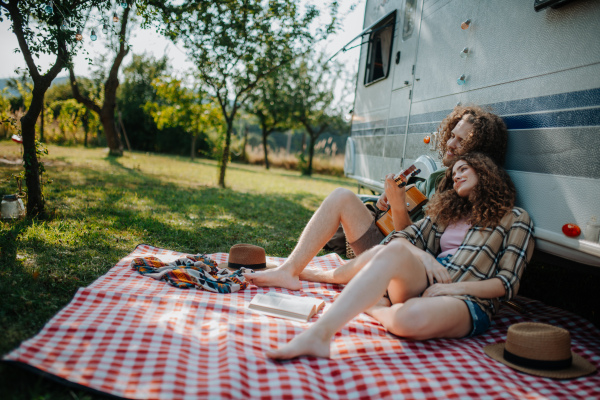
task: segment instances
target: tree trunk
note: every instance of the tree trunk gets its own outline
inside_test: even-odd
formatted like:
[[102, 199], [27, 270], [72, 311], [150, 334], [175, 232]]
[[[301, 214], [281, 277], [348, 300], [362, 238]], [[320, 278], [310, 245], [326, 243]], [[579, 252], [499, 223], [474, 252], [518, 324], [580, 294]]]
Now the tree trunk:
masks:
[[25, 165], [25, 181], [27, 188], [27, 216], [39, 216], [45, 213], [39, 173], [39, 162], [36, 155], [35, 136], [35, 131], [37, 116], [33, 116], [31, 110], [21, 119], [21, 123], [23, 142], [23, 157]]
[[225, 174], [230, 153], [231, 136], [233, 129], [233, 115], [232, 117], [227, 119], [227, 128], [225, 139], [225, 147], [224, 145], [221, 161], [219, 177], [219, 186], [225, 189]]
[[242, 160], [244, 160], [244, 162], [248, 162], [248, 158], [246, 149], [248, 141], [249, 132], [249, 128], [247, 124], [244, 124], [243, 133], [244, 137], [242, 151]]
[[89, 110], [88, 112], [87, 108], [83, 116], [82, 117], [82, 123], [84, 130], [84, 147], [88, 148], [88, 135], [89, 129], [88, 116]]
[[42, 100], [41, 118], [40, 123], [40, 142], [44, 142], [44, 124], [45, 114], [45, 110], [44, 101], [45, 95], [44, 93], [44, 97]]
[[115, 126], [114, 107], [103, 107], [100, 115], [100, 119], [102, 123], [104, 132], [106, 137], [107, 143], [109, 150], [109, 156], [123, 156], [123, 148], [117, 132]]
[[70, 80], [73, 93], [75, 99], [97, 113], [100, 118], [106, 138], [110, 156], [123, 156], [123, 146], [121, 141], [115, 128], [115, 121], [116, 95], [119, 84], [118, 76], [118, 72], [124, 58], [128, 54], [129, 50], [125, 45], [126, 27], [131, 6], [129, 4], [123, 13], [119, 35], [120, 42], [119, 49], [109, 73], [108, 77], [105, 83], [104, 94], [104, 103], [101, 109], [91, 100], [80, 94], [72, 67], [69, 68], [70, 74]]
[[23, 141], [23, 159], [25, 167], [25, 181], [27, 188], [27, 216], [42, 216], [45, 214], [44, 203], [39, 172], [39, 161], [37, 157], [35, 140], [36, 134], [36, 126], [37, 120], [41, 112], [44, 95], [49, 85], [44, 78], [40, 77], [34, 84], [31, 103], [27, 112], [21, 119], [21, 130]]
[[314, 138], [312, 132], [310, 132], [309, 153], [309, 158], [307, 170], [306, 175], [311, 176], [312, 174], [312, 169], [314, 152], [315, 142], [315, 136]]
[[190, 155], [192, 162], [195, 158], [196, 144], [197, 140], [197, 136], [196, 135], [192, 135], [191, 146], [191, 153]]
[[262, 133], [263, 145], [264, 154], [265, 166], [268, 171], [269, 168], [268, 151], [267, 144], [267, 140], [269, 133], [263, 129]]

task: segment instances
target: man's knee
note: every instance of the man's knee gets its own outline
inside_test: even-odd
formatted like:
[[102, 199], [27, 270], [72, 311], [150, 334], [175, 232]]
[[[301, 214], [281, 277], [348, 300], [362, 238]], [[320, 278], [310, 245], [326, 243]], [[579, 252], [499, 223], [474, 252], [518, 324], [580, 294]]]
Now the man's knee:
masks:
[[334, 189], [328, 197], [331, 200], [335, 200], [339, 204], [343, 204], [350, 201], [356, 201], [356, 200], [360, 201], [355, 193], [350, 190], [346, 188], [339, 187]]

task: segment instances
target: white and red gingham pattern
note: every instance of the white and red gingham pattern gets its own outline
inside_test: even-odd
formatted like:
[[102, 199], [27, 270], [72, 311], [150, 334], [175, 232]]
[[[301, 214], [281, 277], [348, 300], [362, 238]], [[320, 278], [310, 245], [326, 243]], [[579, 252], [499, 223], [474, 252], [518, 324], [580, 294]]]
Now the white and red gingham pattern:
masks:
[[[485, 345], [503, 341], [509, 325], [524, 321], [545, 322], [564, 327], [572, 333], [573, 350], [600, 367], [600, 332], [590, 323], [572, 314], [523, 298], [517, 298], [528, 314], [520, 315], [508, 309], [501, 311], [486, 334], [470, 339], [415, 342], [404, 340], [387, 333], [380, 324], [365, 314], [360, 314], [335, 336], [330, 360], [305, 357], [287, 362], [275, 362], [265, 358], [264, 350], [283, 344], [309, 326], [323, 311], [306, 324], [268, 317], [249, 310], [247, 306], [256, 293], [272, 290], [299, 295], [314, 296], [326, 300], [326, 312], [341, 286], [303, 282], [303, 292], [253, 287], [233, 294], [219, 294], [192, 289], [182, 290], [140, 275], [128, 266], [132, 258], [153, 255], [166, 260], [178, 258], [183, 254], [142, 245], [89, 287], [80, 289], [70, 303], [45, 325], [41, 332], [4, 357], [4, 360], [23, 363], [72, 382], [120, 397], [142, 399], [250, 398], [255, 399], [337, 399], [392, 398], [405, 399], [453, 398], [500, 399], [529, 398], [559, 399], [570, 398], [600, 398], [600, 374], [565, 381], [561, 381], [521, 374], [487, 357], [482, 350]], [[342, 260], [334, 254], [314, 259], [312, 266], [330, 269], [342, 264]], [[227, 254], [218, 253], [211, 256], [218, 262], [227, 261]], [[268, 258], [277, 263], [283, 259]]]

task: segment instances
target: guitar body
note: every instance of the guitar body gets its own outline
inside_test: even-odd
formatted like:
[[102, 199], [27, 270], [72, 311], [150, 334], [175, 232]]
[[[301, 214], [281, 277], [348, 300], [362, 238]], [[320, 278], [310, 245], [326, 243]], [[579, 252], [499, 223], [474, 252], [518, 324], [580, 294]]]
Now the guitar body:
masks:
[[[407, 210], [410, 216], [414, 214], [426, 204], [428, 200], [426, 196], [420, 192], [417, 188], [414, 186], [406, 190], [406, 202]], [[387, 210], [379, 215], [376, 221], [376, 225], [385, 236], [389, 235], [394, 229], [391, 207]]]

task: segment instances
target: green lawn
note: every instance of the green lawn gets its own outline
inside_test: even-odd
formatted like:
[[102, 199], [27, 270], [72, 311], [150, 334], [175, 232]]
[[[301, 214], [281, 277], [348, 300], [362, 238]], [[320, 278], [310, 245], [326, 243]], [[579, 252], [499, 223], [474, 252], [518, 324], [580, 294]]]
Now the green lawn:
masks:
[[[44, 221], [26, 220], [0, 223], [0, 354], [5, 354], [39, 331], [48, 320], [70, 301], [77, 289], [88, 285], [141, 243], [186, 252], [227, 252], [233, 244], [245, 242], [264, 246], [268, 255], [285, 257], [290, 253], [303, 227], [325, 196], [337, 187], [344, 186], [356, 191], [356, 184], [350, 180], [325, 176], [303, 177], [297, 172], [276, 169], [267, 172], [263, 167], [231, 164], [227, 172], [227, 190], [217, 187], [217, 167], [215, 162], [203, 159], [194, 161], [181, 157], [136, 153], [128, 153], [122, 158], [108, 158], [105, 150], [49, 146], [49, 156], [44, 158], [51, 182], [45, 190], [50, 219]], [[600, 285], [600, 274], [587, 270], [579, 271], [563, 266], [544, 265], [534, 260], [524, 276], [520, 294], [578, 313], [600, 326], [598, 289]], [[10, 399], [100, 399], [104, 397], [53, 383], [14, 366], [0, 365], [0, 397]], [[0, 194], [15, 193], [16, 185], [9, 177], [20, 170], [19, 164], [0, 163]], [[19, 160], [21, 151], [14, 142], [0, 142], [0, 159]]]
[[[356, 190], [356, 184], [347, 179], [324, 176], [303, 177], [297, 172], [278, 169], [267, 171], [264, 167], [230, 164], [226, 177], [227, 189], [217, 187], [217, 164], [211, 160], [202, 159], [191, 162], [188, 158], [138, 153], [128, 153], [122, 158], [108, 158], [105, 150], [49, 146], [49, 155], [43, 159], [52, 183], [46, 186], [45, 193], [50, 219], [43, 221], [0, 222], [0, 353], [4, 354], [18, 346], [20, 342], [36, 334], [49, 319], [68, 303], [78, 288], [88, 285], [104, 273], [141, 243], [191, 253], [227, 252], [235, 243], [250, 243], [263, 246], [269, 256], [289, 256], [303, 227], [325, 196], [337, 187], [344, 186]], [[56, 385], [11, 366], [0, 365], [0, 393], [10, 393], [10, 398], [36, 399], [73, 398], [97, 398], [86, 393]], [[20, 170], [20, 166], [0, 163], [0, 194], [15, 193], [16, 184], [6, 178]], [[20, 149], [14, 142], [0, 142], [0, 158], [20, 159]]]

